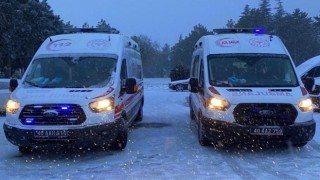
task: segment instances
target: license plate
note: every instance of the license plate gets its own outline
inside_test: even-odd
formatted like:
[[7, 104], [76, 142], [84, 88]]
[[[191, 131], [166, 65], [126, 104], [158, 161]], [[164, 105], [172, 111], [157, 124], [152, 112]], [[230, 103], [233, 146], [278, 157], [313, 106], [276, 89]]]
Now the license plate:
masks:
[[253, 135], [265, 135], [270, 136], [275, 135], [280, 136], [278, 135], [283, 135], [283, 129], [279, 127], [254, 127], [256, 128], [251, 128], [250, 130], [250, 134]]
[[34, 133], [34, 137], [39, 138], [65, 138], [69, 136], [68, 131], [64, 130], [35, 130]]

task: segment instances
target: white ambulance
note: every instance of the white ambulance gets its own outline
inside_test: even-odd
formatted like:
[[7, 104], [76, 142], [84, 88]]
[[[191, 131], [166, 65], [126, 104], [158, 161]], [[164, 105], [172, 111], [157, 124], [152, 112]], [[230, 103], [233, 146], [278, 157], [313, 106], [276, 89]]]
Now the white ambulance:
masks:
[[219, 30], [215, 30], [215, 34], [201, 37], [194, 46], [194, 50], [192, 58], [190, 82], [190, 113], [192, 125], [197, 128], [198, 138], [201, 145], [209, 145], [212, 143], [235, 143], [246, 142], [255, 144], [278, 143], [288, 143], [294, 146], [303, 146], [312, 139], [315, 133], [316, 124], [313, 118], [313, 112], [311, 100], [299, 77], [297, 76], [294, 64], [286, 48], [279, 38], [273, 35], [264, 34], [262, 29], [223, 29]]
[[78, 32], [53, 36], [46, 39], [36, 53], [17, 87], [11, 87], [13, 92], [6, 106], [6, 119], [3, 126], [6, 137], [11, 143], [18, 146], [21, 152], [30, 152], [33, 148], [38, 146], [66, 144], [79, 146], [90, 145], [110, 146], [111, 148], [119, 150], [124, 149], [127, 143], [128, 127], [135, 121], [141, 121], [143, 115], [144, 93], [141, 57], [138, 44], [128, 37], [117, 34], [111, 34], [101, 29], [78, 29]]

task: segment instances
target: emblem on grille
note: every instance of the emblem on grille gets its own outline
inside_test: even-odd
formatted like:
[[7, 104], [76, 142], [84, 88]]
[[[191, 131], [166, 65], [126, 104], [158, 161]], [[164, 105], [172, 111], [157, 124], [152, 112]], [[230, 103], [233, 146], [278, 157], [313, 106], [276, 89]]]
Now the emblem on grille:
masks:
[[57, 117], [59, 113], [55, 110], [48, 110], [44, 112], [43, 115], [45, 117]]
[[274, 111], [270, 110], [260, 110], [259, 113], [260, 115], [269, 116], [273, 115], [274, 113]]

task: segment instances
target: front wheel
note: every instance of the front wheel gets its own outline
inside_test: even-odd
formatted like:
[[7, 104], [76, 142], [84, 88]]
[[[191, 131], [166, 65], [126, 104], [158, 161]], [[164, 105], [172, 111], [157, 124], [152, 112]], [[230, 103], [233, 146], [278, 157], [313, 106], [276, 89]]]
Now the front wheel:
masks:
[[32, 147], [26, 146], [19, 146], [18, 149], [19, 147], [19, 151], [23, 154], [27, 154], [32, 152]]
[[126, 129], [121, 131], [118, 134], [118, 135], [114, 141], [111, 145], [111, 149], [116, 150], [121, 150], [125, 149], [125, 148], [127, 144], [128, 132]]
[[181, 84], [177, 84], [176, 87], [176, 91], [183, 91], [184, 90], [184, 86]]
[[143, 117], [143, 105], [141, 104], [138, 112], [136, 117], [134, 121], [137, 122], [138, 122], [142, 121]]
[[306, 145], [308, 143], [306, 142], [304, 143], [297, 143], [291, 145], [294, 147], [302, 147]]
[[202, 120], [199, 120], [198, 129], [198, 140], [201, 146], [207, 146], [211, 145], [211, 142], [206, 136], [203, 125], [201, 121]]
[[195, 115], [193, 110], [191, 106], [189, 109], [190, 109], [190, 117], [193, 121], [195, 119]]

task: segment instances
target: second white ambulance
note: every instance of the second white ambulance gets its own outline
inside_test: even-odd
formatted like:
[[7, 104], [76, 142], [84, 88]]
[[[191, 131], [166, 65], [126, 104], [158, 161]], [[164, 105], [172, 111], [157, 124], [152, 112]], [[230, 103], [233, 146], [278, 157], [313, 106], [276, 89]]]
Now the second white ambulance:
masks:
[[194, 48], [192, 59], [190, 83], [190, 114], [196, 125], [198, 134], [198, 138], [201, 145], [208, 145], [214, 142], [230, 143], [249, 142], [257, 142], [270, 143], [274, 142], [287, 143], [297, 146], [303, 146], [312, 139], [315, 133], [316, 124], [313, 118], [313, 112], [311, 100], [299, 77], [297, 76], [294, 64], [286, 48], [279, 38], [275, 36], [262, 33], [263, 29], [227, 29], [225, 30], [217, 30], [216, 34], [204, 36], [197, 41]]

